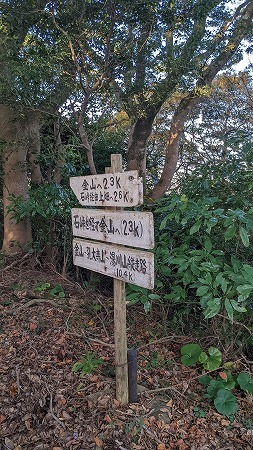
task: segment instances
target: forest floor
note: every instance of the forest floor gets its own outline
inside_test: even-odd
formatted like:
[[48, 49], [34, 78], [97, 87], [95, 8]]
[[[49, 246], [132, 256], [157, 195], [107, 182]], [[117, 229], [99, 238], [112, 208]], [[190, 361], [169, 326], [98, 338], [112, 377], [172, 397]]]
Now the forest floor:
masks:
[[[158, 318], [148, 315], [138, 306], [131, 307], [128, 312], [128, 344], [138, 349], [138, 364], [139, 402], [122, 407], [115, 398], [113, 329], [113, 299], [83, 289], [76, 283], [52, 272], [36, 270], [21, 264], [2, 271], [0, 278], [0, 450], [146, 450], [210, 450], [253, 449], [253, 397], [238, 394], [239, 410], [233, 423], [219, 413], [203, 397], [204, 389], [198, 382], [199, 368], [184, 367], [180, 360], [180, 349], [183, 344], [193, 341], [193, 337], [161, 332]], [[87, 353], [96, 355], [104, 362], [90, 373], [81, 378], [79, 373], [74, 373], [71, 367]], [[243, 358], [235, 362], [244, 371], [252, 370], [253, 366]], [[52, 296], [49, 291], [60, 283], [66, 296], [61, 298], [57, 292]], [[212, 336], [205, 335], [205, 343], [212, 344]]]

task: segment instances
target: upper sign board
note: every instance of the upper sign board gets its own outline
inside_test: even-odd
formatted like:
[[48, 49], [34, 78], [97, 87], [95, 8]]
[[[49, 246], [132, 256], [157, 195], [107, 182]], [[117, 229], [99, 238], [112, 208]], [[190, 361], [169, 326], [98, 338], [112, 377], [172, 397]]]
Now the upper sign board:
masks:
[[71, 210], [72, 216], [72, 230], [74, 236], [92, 239], [119, 244], [147, 249], [152, 249], [154, 246], [154, 235], [153, 214], [149, 212], [117, 211], [110, 211], [94, 209], [75, 208]]
[[150, 289], [154, 289], [154, 255], [146, 251], [137, 250], [121, 246], [108, 244], [80, 239], [73, 239], [73, 263], [78, 266], [86, 268], [117, 279]]
[[88, 176], [70, 177], [70, 185], [77, 198], [81, 205], [90, 206], [100, 206], [129, 207], [141, 205], [143, 202], [143, 184], [142, 180], [138, 175], [138, 171], [128, 171], [120, 173], [91, 175]]

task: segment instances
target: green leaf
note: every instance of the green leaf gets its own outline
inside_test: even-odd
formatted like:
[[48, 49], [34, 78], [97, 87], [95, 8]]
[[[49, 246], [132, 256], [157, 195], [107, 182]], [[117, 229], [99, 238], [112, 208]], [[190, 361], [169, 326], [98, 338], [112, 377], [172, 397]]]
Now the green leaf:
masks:
[[196, 294], [196, 295], [200, 297], [206, 294], [209, 290], [209, 286], [208, 285], [205, 285], [201, 286], [197, 289]]
[[154, 300], [158, 300], [162, 297], [160, 295], [156, 294], [149, 294], [148, 297], [149, 299]]
[[212, 242], [210, 238], [206, 238], [208, 239], [205, 239], [204, 244], [205, 250], [209, 252], [211, 251], [212, 247]]
[[227, 241], [231, 240], [234, 236], [236, 232], [236, 228], [234, 224], [230, 224], [232, 225], [229, 225], [225, 232], [224, 237], [225, 237], [225, 241]]
[[199, 383], [203, 385], [204, 386], [208, 386], [210, 382], [213, 379], [208, 375], [203, 375], [198, 378]]
[[83, 364], [80, 360], [80, 362], [76, 362], [72, 367], [72, 371], [75, 372], [76, 372], [82, 369], [83, 368]]
[[232, 393], [225, 389], [221, 389], [217, 392], [217, 396], [214, 400], [214, 404], [218, 412], [226, 416], [231, 420], [233, 420], [234, 416], [236, 413], [238, 409], [238, 404], [236, 398]]
[[243, 244], [245, 247], [249, 247], [249, 239], [248, 234], [245, 228], [244, 227], [240, 227], [239, 232], [239, 234]]
[[181, 356], [182, 354], [181, 362], [186, 366], [191, 366], [195, 364], [198, 361], [199, 357], [200, 353], [201, 355], [202, 350], [199, 344], [191, 343], [192, 344], [187, 344], [182, 347], [181, 350]]
[[207, 302], [207, 306], [205, 310], [204, 311], [204, 315], [205, 319], [209, 319], [217, 315], [220, 310], [221, 306], [221, 299], [219, 298], [213, 298]]
[[220, 365], [222, 360], [222, 353], [215, 347], [210, 347], [208, 350], [209, 355], [208, 355], [204, 352], [201, 353], [199, 357], [199, 362], [203, 364], [203, 367], [207, 370], [214, 370], [221, 366]]
[[161, 222], [159, 229], [162, 230], [164, 229], [167, 223], [168, 219], [166, 216]]
[[253, 393], [253, 378], [251, 377], [246, 373], [243, 373], [243, 372], [239, 374], [237, 378], [237, 381], [241, 389], [247, 392], [252, 395]]
[[151, 303], [146, 301], [144, 304], [144, 310], [146, 314], [150, 311], [151, 305]]
[[240, 313], [247, 312], [247, 309], [243, 306], [239, 306], [237, 302], [235, 300], [231, 299], [230, 301], [232, 306], [234, 310]]
[[239, 293], [243, 298], [245, 300], [250, 296], [253, 291], [253, 285], [244, 284], [246, 285], [241, 285], [237, 287], [237, 290]]
[[192, 235], [199, 231], [201, 224], [201, 222], [199, 221], [197, 222], [191, 227], [189, 232], [190, 234], [191, 235]]
[[229, 299], [227, 298], [225, 298], [225, 308], [227, 312], [229, 318], [232, 323], [233, 323], [233, 308], [231, 303]]

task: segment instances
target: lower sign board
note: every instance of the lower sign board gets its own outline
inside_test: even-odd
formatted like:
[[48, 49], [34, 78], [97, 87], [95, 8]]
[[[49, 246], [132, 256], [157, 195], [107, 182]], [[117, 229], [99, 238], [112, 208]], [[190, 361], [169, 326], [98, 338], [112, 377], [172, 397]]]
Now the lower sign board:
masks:
[[73, 259], [74, 265], [80, 266], [105, 275], [127, 282], [149, 289], [154, 289], [154, 255], [148, 252], [132, 249], [126, 247], [114, 245], [105, 244], [97, 242], [79, 239], [74, 238], [73, 241]]
[[109, 211], [94, 209], [75, 208], [71, 210], [72, 216], [72, 230], [74, 236], [119, 244], [147, 249], [152, 249], [154, 246], [154, 234], [153, 215], [151, 212], [117, 211]]

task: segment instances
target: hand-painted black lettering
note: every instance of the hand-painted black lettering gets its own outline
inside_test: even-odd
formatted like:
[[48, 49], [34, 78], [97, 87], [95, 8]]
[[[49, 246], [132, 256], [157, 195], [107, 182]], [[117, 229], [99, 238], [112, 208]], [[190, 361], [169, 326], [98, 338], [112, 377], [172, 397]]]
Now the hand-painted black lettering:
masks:
[[103, 181], [103, 185], [104, 189], [107, 189], [108, 183], [108, 182], [107, 178], [104, 178]]
[[121, 189], [120, 181], [120, 177], [118, 176], [115, 177], [116, 187], [115, 185], [116, 189]]
[[126, 237], [128, 235], [127, 230], [127, 226], [128, 224], [126, 220], [124, 220], [122, 221], [124, 229], [123, 232], [123, 233]]

